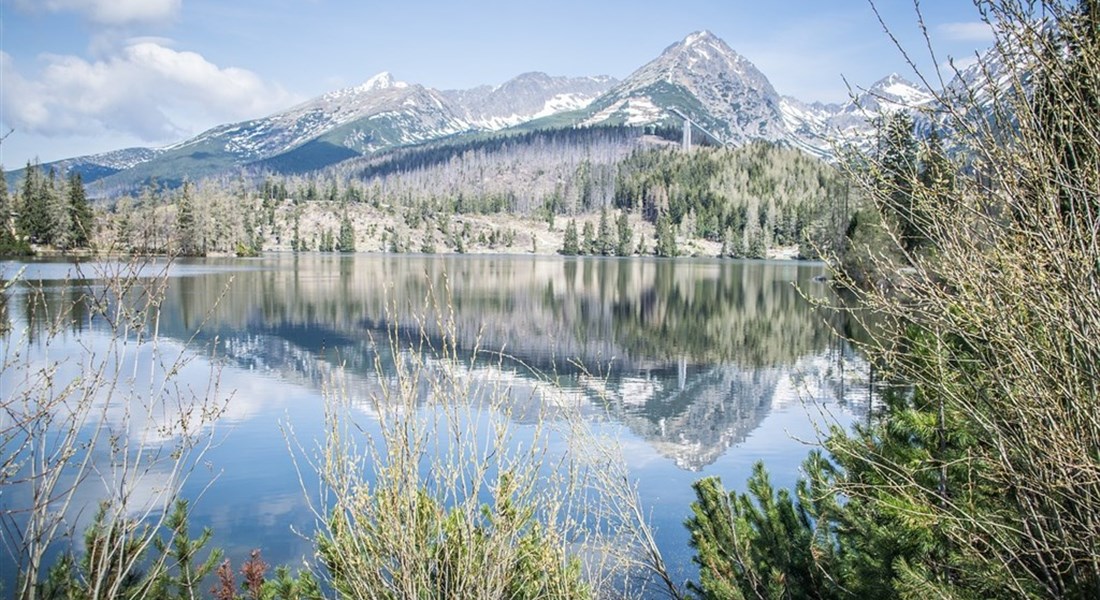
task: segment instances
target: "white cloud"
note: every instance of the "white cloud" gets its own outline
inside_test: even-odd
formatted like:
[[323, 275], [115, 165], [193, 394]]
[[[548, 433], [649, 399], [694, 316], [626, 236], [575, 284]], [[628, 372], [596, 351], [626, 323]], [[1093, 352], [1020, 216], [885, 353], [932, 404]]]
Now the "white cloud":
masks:
[[5, 107], [4, 120], [7, 125], [27, 133], [53, 137], [113, 133], [129, 134], [147, 142], [165, 142], [176, 141], [215, 124], [262, 116], [287, 106], [296, 99], [279, 86], [267, 83], [251, 71], [233, 67], [220, 67], [194, 52], [173, 50], [157, 40], [135, 39], [102, 60], [89, 61], [75, 56], [44, 55], [45, 67], [33, 77], [26, 77], [17, 70], [11, 57], [0, 51], [0, 62], [5, 84], [0, 92], [0, 99]]
[[18, 0], [17, 6], [25, 10], [45, 10], [53, 13], [62, 12], [72, 12], [79, 13], [92, 22], [110, 26], [120, 26], [139, 23], [152, 23], [169, 21], [179, 13], [182, 0]]
[[989, 43], [994, 41], [994, 31], [987, 23], [980, 21], [974, 21], [972, 22], [957, 22], [945, 23], [938, 26], [937, 29], [947, 40], [962, 42], [976, 42]]

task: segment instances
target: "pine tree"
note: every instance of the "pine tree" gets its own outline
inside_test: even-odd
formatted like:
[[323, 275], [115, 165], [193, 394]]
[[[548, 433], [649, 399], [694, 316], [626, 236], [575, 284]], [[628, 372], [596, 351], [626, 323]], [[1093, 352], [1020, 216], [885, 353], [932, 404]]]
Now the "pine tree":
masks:
[[318, 251], [323, 252], [331, 252], [335, 250], [334, 238], [330, 229], [326, 229], [321, 234], [318, 246]]
[[243, 241], [236, 242], [235, 252], [238, 257], [253, 257], [258, 256], [260, 249], [260, 239], [257, 233], [250, 214], [247, 211], [244, 215], [243, 225]]
[[656, 242], [655, 255], [662, 257], [674, 257], [678, 255], [678, 249], [676, 243], [676, 235], [670, 218], [666, 213], [662, 213], [658, 218], [656, 226]]
[[300, 230], [300, 213], [296, 210], [294, 215], [292, 231], [291, 247], [292, 251], [297, 252], [305, 251]]
[[[698, 584], [690, 583], [688, 587], [702, 598], [812, 598], [823, 600], [845, 597], [844, 583], [830, 569], [835, 563], [828, 528], [831, 524], [823, 517], [836, 505], [825, 499], [812, 498], [807, 480], [800, 481], [795, 499], [787, 489], [775, 490], [762, 463], [757, 462], [744, 494], [727, 493], [717, 478], [709, 477], [695, 483], [696, 501], [691, 505], [692, 515], [686, 523], [691, 535], [691, 545], [696, 551], [694, 560], [700, 567]], [[826, 479], [827, 463], [818, 453], [804, 463], [811, 481], [818, 483]], [[872, 597], [856, 594], [852, 597]]]
[[616, 240], [612, 232], [606, 208], [601, 208], [596, 244], [599, 255], [610, 256], [615, 254]]
[[745, 257], [755, 259], [761, 259], [766, 258], [767, 246], [763, 229], [755, 224], [751, 224], [745, 228], [744, 237]]
[[47, 208], [48, 222], [48, 243], [61, 250], [69, 249], [73, 244], [73, 231], [72, 214], [67, 193], [63, 193], [59, 188], [56, 171], [52, 167], [47, 176], [42, 182], [42, 188], [41, 195]]
[[338, 250], [343, 253], [356, 252], [356, 245], [355, 241], [356, 235], [354, 227], [348, 214], [345, 212], [341, 221], [339, 236]]
[[72, 230], [71, 238], [73, 247], [87, 247], [90, 243], [93, 225], [93, 215], [91, 207], [87, 200], [84, 186], [81, 175], [74, 171], [70, 176], [68, 183], [68, 205]]
[[722, 239], [722, 244], [717, 258], [727, 258], [733, 256], [732, 243], [732, 232], [730, 228], [727, 228], [723, 234]]
[[204, 254], [199, 232], [192, 193], [191, 183], [184, 183], [177, 202], [177, 208], [175, 228], [175, 234], [179, 253], [183, 256], [200, 256]]
[[885, 117], [879, 142], [879, 151], [881, 156], [882, 178], [880, 185], [884, 186], [886, 192], [887, 206], [881, 207], [885, 214], [892, 218], [896, 223], [903, 246], [908, 251], [914, 250], [922, 244], [922, 238], [918, 215], [915, 211], [914, 184], [917, 176], [917, 145], [913, 133], [913, 121], [909, 114], [899, 110]]
[[44, 179], [37, 164], [33, 164], [28, 161], [24, 173], [24, 178], [20, 196], [18, 228], [22, 234], [32, 243], [44, 244], [48, 243], [50, 231], [48, 209], [46, 205], [46, 196], [44, 192]]
[[212, 531], [205, 527], [198, 538], [191, 539], [188, 521], [188, 502], [182, 499], [177, 501], [164, 524], [171, 533], [169, 541], [165, 541], [158, 536], [154, 541], [154, 548], [159, 556], [164, 557], [173, 568], [160, 570], [149, 591], [149, 597], [166, 599], [173, 598], [184, 599], [203, 597], [201, 586], [205, 578], [212, 572], [222, 557], [222, 551], [217, 548], [210, 549], [204, 561], [198, 557], [212, 538]]
[[618, 256], [628, 256], [632, 254], [634, 249], [633, 244], [633, 232], [630, 226], [627, 211], [620, 211], [620, 215], [617, 219], [617, 242], [615, 252]]
[[586, 221], [583, 226], [581, 254], [594, 255], [599, 254], [599, 248], [596, 241], [594, 229], [591, 221]]
[[567, 225], [564, 232], [563, 243], [560, 253], [564, 255], [574, 256], [580, 254], [581, 249], [579, 244], [576, 223], [572, 218]]

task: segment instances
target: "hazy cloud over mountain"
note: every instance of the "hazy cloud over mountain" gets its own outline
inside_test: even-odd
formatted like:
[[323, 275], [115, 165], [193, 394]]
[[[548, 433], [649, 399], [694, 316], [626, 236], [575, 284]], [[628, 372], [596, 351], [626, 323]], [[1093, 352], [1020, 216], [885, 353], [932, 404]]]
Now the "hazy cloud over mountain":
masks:
[[150, 142], [167, 142], [194, 133], [193, 123], [238, 120], [267, 114], [294, 101], [293, 97], [279, 86], [269, 84], [247, 69], [215, 65], [197, 52], [173, 50], [162, 42], [139, 39], [130, 41], [108, 56], [93, 60], [67, 55], [46, 55], [41, 58], [45, 65], [37, 74], [24, 75], [9, 54], [0, 53], [0, 63], [5, 83], [2, 91], [6, 122], [19, 131], [49, 136], [88, 135], [103, 132], [125, 133]]

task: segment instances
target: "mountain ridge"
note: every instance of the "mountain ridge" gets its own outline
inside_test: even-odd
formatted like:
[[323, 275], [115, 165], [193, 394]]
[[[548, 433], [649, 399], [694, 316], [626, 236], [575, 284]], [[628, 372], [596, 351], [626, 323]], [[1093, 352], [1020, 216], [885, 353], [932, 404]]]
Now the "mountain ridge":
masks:
[[724, 145], [739, 145], [757, 140], [787, 143], [822, 158], [830, 158], [834, 143], [867, 143], [873, 130], [869, 120], [887, 110], [916, 110], [933, 100], [933, 94], [893, 73], [842, 103], [807, 102], [779, 94], [763, 72], [714, 34], [702, 29], [677, 41], [621, 81], [609, 76], [566, 77], [528, 71], [495, 86], [484, 85], [464, 90], [440, 90], [399, 80], [385, 70], [357, 85], [331, 91], [266, 117], [216, 126], [188, 139], [162, 148], [132, 148], [56, 161], [46, 166], [80, 172], [88, 182], [99, 182], [99, 193], [131, 189], [154, 179], [169, 185], [242, 169], [291, 173], [321, 169], [347, 159], [466, 134], [489, 134], [514, 128], [549, 128], [604, 125], [681, 126], [685, 114], [700, 131], [694, 134]]

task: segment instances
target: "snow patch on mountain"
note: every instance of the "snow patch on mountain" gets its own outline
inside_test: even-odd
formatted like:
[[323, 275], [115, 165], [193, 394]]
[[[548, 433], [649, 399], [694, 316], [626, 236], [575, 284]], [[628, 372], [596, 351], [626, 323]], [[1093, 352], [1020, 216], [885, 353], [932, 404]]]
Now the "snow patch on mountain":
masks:
[[407, 83], [395, 80], [390, 72], [384, 71], [370, 78], [365, 83], [350, 89], [356, 93], [361, 93], [392, 88], [404, 88], [409, 87]]
[[543, 107], [543, 109], [533, 115], [532, 118], [540, 118], [550, 116], [562, 112], [578, 110], [585, 108], [596, 98], [588, 94], [568, 93], [558, 94], [547, 100]]
[[658, 107], [649, 97], [630, 97], [618, 101], [597, 112], [582, 122], [581, 126], [593, 126], [608, 122], [617, 122], [633, 126], [652, 124], [667, 118], [671, 115], [662, 108]]
[[454, 90], [442, 92], [443, 97], [450, 101], [457, 114], [474, 128], [493, 131], [521, 124], [530, 120], [550, 116], [560, 112], [583, 109], [613, 86], [618, 81], [606, 76], [573, 78], [552, 76], [538, 72], [522, 74], [498, 86], [482, 86], [468, 90]]

